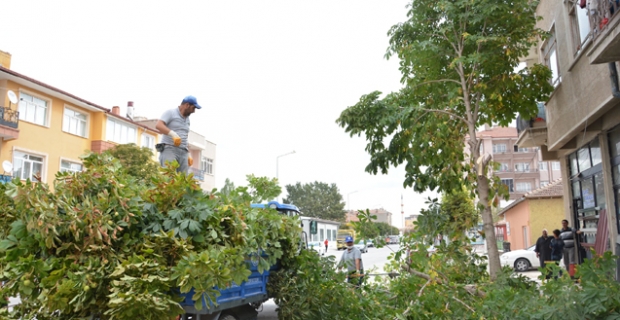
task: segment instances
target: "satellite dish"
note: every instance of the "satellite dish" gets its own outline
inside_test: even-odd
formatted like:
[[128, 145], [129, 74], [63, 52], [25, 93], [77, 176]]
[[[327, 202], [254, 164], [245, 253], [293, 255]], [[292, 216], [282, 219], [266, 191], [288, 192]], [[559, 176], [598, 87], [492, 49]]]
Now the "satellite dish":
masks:
[[9, 172], [12, 173], [13, 171], [13, 164], [7, 160], [5, 160], [4, 162], [3, 160], [2, 166], [5, 172]]
[[16, 104], [18, 101], [16, 94], [12, 91], [10, 89], [7, 93], [7, 95], [11, 103]]

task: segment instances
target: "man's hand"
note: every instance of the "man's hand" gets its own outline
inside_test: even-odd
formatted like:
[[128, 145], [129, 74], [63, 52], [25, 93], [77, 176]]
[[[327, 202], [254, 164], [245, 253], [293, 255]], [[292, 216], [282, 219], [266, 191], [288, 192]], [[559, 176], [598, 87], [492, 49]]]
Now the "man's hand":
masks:
[[536, 257], [539, 257], [539, 252], [536, 252]]
[[188, 158], [188, 165], [191, 167], [193, 164], [193, 159], [190, 155]]
[[180, 146], [180, 145], [182, 141], [180, 137], [175, 131], [171, 130], [170, 130], [168, 134], [173, 140], [174, 144], [176, 147]]

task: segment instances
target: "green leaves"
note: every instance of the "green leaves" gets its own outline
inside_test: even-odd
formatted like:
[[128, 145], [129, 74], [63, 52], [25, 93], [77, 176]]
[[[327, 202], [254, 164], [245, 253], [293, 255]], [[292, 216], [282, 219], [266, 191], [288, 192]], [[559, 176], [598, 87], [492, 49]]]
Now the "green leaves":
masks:
[[22, 303], [9, 316], [14, 319], [51, 319], [54, 312], [60, 312], [63, 318], [83, 318], [94, 316], [104, 319], [167, 319], [182, 312], [179, 293], [195, 289], [197, 293], [194, 297], [201, 306], [200, 297], [216, 298], [216, 287], [225, 288], [233, 282], [242, 284], [250, 274], [248, 258], [259, 253], [257, 261], [260, 273], [269, 268], [279, 259], [286, 261], [294, 258], [300, 233], [299, 220], [283, 216], [273, 209], [255, 209], [250, 206], [252, 198], [270, 197], [280, 190], [272, 179], [251, 177], [250, 187], [238, 187], [226, 194], [203, 192], [192, 177], [167, 168], [136, 177], [129, 174], [121, 163], [108, 154], [89, 154], [84, 157], [85, 173], [58, 173], [53, 192], [44, 184], [15, 181], [6, 185], [0, 185], [0, 259], [0, 280], [6, 283], [0, 289], [3, 297], [21, 296]]
[[286, 185], [287, 195], [283, 202], [293, 204], [299, 208], [305, 216], [314, 217], [335, 221], [344, 221], [345, 215], [343, 198], [336, 184], [330, 184], [316, 181], [312, 183], [302, 184], [298, 182], [294, 185]]

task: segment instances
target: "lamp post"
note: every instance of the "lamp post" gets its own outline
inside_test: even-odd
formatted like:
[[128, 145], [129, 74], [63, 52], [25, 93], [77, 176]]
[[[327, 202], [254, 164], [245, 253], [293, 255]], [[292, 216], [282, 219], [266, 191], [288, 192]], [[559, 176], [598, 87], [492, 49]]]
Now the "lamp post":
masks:
[[350, 196], [349, 198], [350, 194], [352, 194], [358, 192], [358, 190], [354, 190], [356, 191], [353, 191], [347, 194], [347, 200], [348, 212], [350, 212]]
[[276, 161], [276, 177], [278, 180], [279, 176], [279, 158], [296, 153], [294, 150], [290, 152], [277, 156]]

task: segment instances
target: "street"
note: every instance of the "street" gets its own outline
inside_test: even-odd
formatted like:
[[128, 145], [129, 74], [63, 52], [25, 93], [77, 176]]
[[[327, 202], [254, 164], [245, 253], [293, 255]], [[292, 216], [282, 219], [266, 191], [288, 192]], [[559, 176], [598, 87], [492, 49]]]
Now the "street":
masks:
[[[364, 266], [365, 272], [379, 273], [383, 272], [383, 268], [388, 259], [389, 254], [398, 250], [400, 246], [396, 245], [389, 245], [382, 248], [375, 248], [373, 247], [369, 248], [367, 253], [362, 254], [362, 259]], [[276, 311], [276, 305], [271, 299], [263, 304], [262, 309], [259, 309], [259, 314], [257, 319], [266, 320], [274, 320], [278, 319]], [[327, 252], [327, 256], [335, 256], [337, 262], [340, 258], [343, 251], [339, 251], [334, 248], [329, 248]]]

